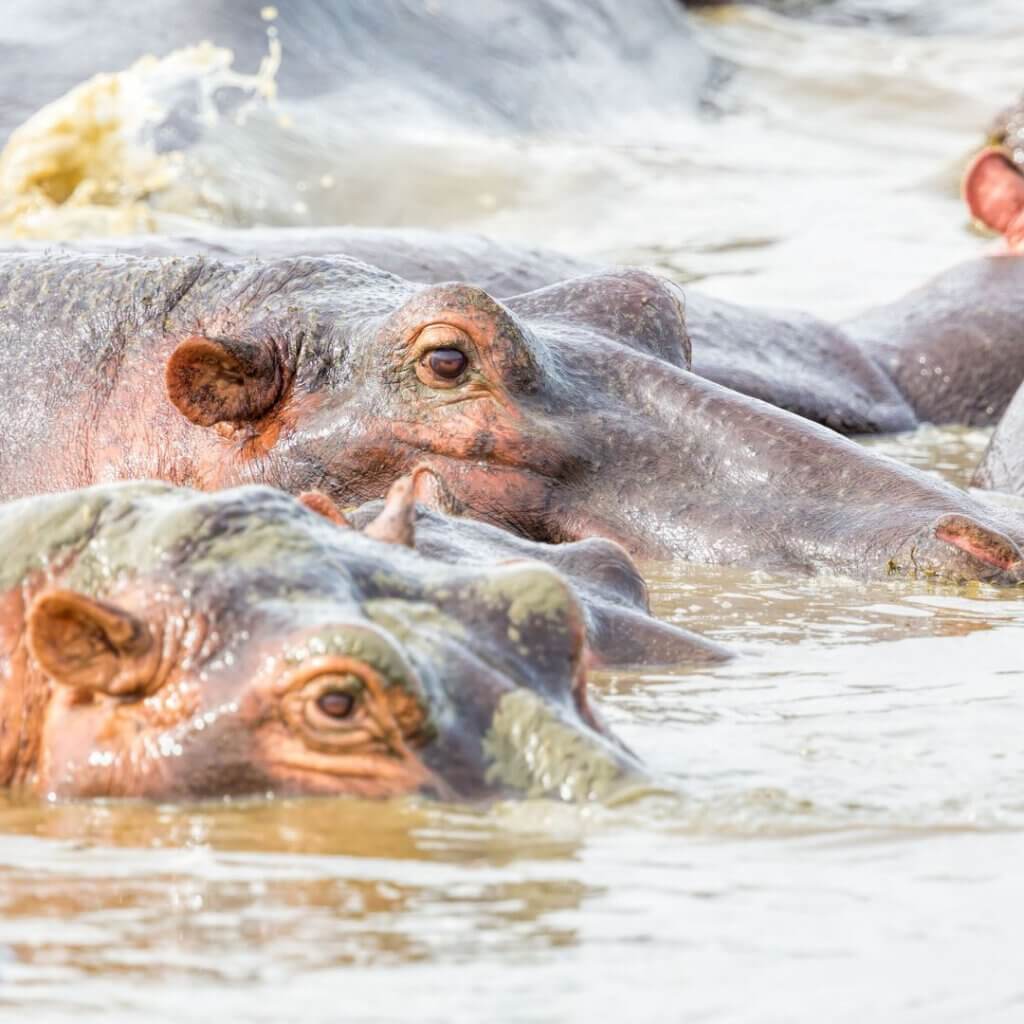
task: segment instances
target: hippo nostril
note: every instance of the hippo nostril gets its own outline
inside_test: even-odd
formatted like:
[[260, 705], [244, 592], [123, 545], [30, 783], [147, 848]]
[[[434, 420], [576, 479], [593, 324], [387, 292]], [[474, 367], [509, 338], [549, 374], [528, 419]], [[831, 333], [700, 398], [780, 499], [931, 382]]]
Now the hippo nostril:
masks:
[[933, 527], [933, 534], [938, 540], [957, 548], [979, 561], [1004, 571], [1011, 571], [1021, 566], [1024, 556], [1013, 540], [965, 515], [953, 514], [942, 517]]

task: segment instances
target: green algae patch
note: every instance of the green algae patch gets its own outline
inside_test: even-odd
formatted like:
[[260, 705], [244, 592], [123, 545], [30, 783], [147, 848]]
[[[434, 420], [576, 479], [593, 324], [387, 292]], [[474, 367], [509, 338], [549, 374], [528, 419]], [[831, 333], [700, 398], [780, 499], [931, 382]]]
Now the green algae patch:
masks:
[[413, 674], [400, 653], [382, 636], [374, 629], [353, 624], [341, 626], [328, 626], [304, 638], [303, 643], [290, 646], [283, 656], [286, 664], [297, 665], [319, 656], [332, 655], [350, 657], [369, 664], [391, 685], [398, 685], [414, 693], [412, 684]]
[[[291, 507], [292, 499], [265, 488], [245, 488], [228, 495], [203, 493], [156, 482], [134, 482], [99, 486], [80, 491], [25, 499], [7, 506], [0, 513], [0, 584], [6, 589], [19, 584], [31, 571], [69, 560], [66, 584], [94, 597], [121, 576], [154, 574], [168, 561], [187, 566], [190, 579], [222, 573], [226, 565], [245, 570], [321, 556], [323, 548], [315, 532], [294, 528], [302, 511]], [[276, 514], [265, 515], [272, 506]]]
[[[96, 541], [98, 533], [105, 529], [108, 515], [116, 521], [131, 520], [128, 530], [132, 529], [135, 520], [126, 512], [142, 498], [178, 492], [176, 488], [156, 483], [133, 484], [92, 488], [83, 492], [73, 492], [29, 498], [6, 505], [0, 514], [0, 587], [7, 589], [18, 585], [31, 571], [43, 569], [71, 552], [81, 552]], [[77, 573], [84, 578], [72, 583], [86, 593], [95, 594], [94, 572], [81, 570], [76, 566]]]
[[569, 802], [614, 801], [628, 784], [637, 782], [639, 773], [601, 737], [564, 722], [556, 712], [529, 690], [517, 690], [503, 696], [495, 712], [491, 726], [482, 744], [485, 755], [491, 762], [487, 769], [486, 781], [519, 790], [527, 797], [555, 797]]
[[429, 640], [432, 632], [439, 637], [465, 639], [467, 635], [465, 627], [455, 619], [429, 602], [408, 600], [397, 598], [373, 598], [364, 602], [362, 608], [365, 615], [373, 622], [388, 630], [399, 642], [406, 643]]
[[524, 566], [497, 570], [484, 579], [473, 581], [466, 595], [473, 604], [503, 614], [508, 623], [507, 637], [523, 653], [529, 653], [521, 644], [522, 628], [532, 620], [539, 620], [565, 629], [576, 604], [566, 582], [557, 571], [541, 563]]

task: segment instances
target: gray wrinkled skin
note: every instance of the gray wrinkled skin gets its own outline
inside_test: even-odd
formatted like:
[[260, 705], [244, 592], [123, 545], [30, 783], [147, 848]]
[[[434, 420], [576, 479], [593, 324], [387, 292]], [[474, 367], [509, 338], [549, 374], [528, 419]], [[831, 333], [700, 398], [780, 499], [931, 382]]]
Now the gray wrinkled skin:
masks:
[[[597, 722], [576, 689], [580, 669], [579, 606], [565, 578], [534, 561], [487, 568], [438, 562], [409, 549], [336, 526], [277, 490], [248, 488], [204, 494], [144, 481], [9, 502], [0, 511], [0, 561], [5, 592], [21, 591], [24, 600], [54, 584], [103, 601], [123, 602], [125, 592], [141, 594], [163, 620], [162, 645], [175, 653], [176, 667], [166, 684], [187, 695], [198, 686], [200, 701], [181, 724], [167, 719], [134, 755], [116, 748], [98, 759], [79, 749], [80, 768], [58, 782], [58, 796], [208, 797], [226, 793], [303, 792], [304, 784], [293, 776], [282, 782], [253, 738], [269, 713], [248, 714], [250, 681], [276, 662], [278, 673], [327, 652], [365, 659], [391, 687], [401, 688], [425, 710], [425, 720], [411, 741], [443, 789], [425, 787], [426, 794], [463, 797], [525, 793], [589, 799], [613, 795], [618, 784], [632, 786], [644, 778], [633, 758]], [[510, 750], [508, 694], [529, 691], [531, 715], [546, 722], [540, 747], [529, 752]], [[490, 748], [497, 728], [516, 770], [499, 762]], [[307, 792], [345, 792], [345, 786], [310, 778]], [[17, 727], [18, 708], [4, 707], [4, 679], [0, 674], [0, 707]], [[7, 643], [19, 642], [16, 622], [0, 622]], [[523, 764], [536, 763], [546, 776], [527, 777]], [[74, 729], [73, 706], [64, 727]], [[126, 698], [99, 696], [114, 705]]]
[[[888, 433], [911, 429], [922, 422], [988, 425], [997, 422], [1024, 375], [1024, 339], [1015, 307], [1024, 282], [1024, 256], [1003, 256], [969, 262], [949, 270], [903, 298], [835, 326], [803, 312], [745, 307], [687, 290], [686, 319], [693, 364], [684, 367], [708, 379], [847, 434]], [[501, 299], [602, 270], [598, 266], [548, 250], [505, 245], [477, 235], [401, 229], [318, 228], [290, 229], [219, 230], [198, 236], [145, 236], [52, 243], [6, 243], [15, 251], [90, 251], [162, 256], [208, 254], [227, 260], [344, 253], [411, 281], [429, 283], [456, 280], [471, 282]]]
[[[1018, 578], [936, 540], [933, 533], [943, 516], [963, 515], [987, 532], [1021, 538], [1019, 525], [999, 521], [964, 493], [873, 454], [820, 426], [719, 386], [688, 371], [689, 347], [678, 288], [636, 270], [592, 275], [497, 302], [481, 290], [463, 285], [422, 287], [344, 257], [221, 263], [200, 257], [178, 260], [23, 255], [0, 259], [3, 360], [0, 383], [9, 399], [0, 413], [0, 487], [7, 498], [119, 478], [159, 478], [206, 489], [256, 481], [298, 492], [318, 488], [343, 505], [372, 499], [421, 461], [435, 470], [467, 513], [544, 542], [607, 536], [635, 553], [712, 563], [877, 575], [892, 572], [1001, 580]], [[273, 364], [283, 376], [282, 425], [266, 451], [244, 420], [223, 430], [189, 423], [170, 402], [163, 388], [163, 364], [178, 342], [196, 332], [234, 346], [254, 369]], [[471, 316], [494, 332], [491, 361], [477, 372], [506, 398], [461, 401], [417, 383], [403, 357], [402, 326], [437, 322], [455, 314]]]
[[[588, 644], [602, 666], [691, 664], [720, 660], [728, 656], [723, 648], [697, 635], [651, 617], [646, 584], [637, 569], [621, 547], [598, 538], [554, 545], [532, 542], [491, 525], [455, 517], [417, 506], [415, 514], [415, 549], [424, 556], [457, 566], [472, 567], [495, 566], [522, 559], [541, 561], [553, 567], [571, 583], [585, 613]], [[369, 502], [346, 515], [355, 526], [363, 528], [380, 513], [384, 502]]]
[[922, 422], [991, 425], [999, 420], [1024, 377], [1024, 321], [1021, 317], [1021, 296], [1024, 292], [1024, 255], [1002, 255], [965, 263], [945, 272], [902, 299], [856, 317], [845, 325], [847, 333], [885, 369]]
[[976, 486], [1018, 495], [1024, 497], [1024, 385], [1018, 391], [993, 435], [972, 482]]

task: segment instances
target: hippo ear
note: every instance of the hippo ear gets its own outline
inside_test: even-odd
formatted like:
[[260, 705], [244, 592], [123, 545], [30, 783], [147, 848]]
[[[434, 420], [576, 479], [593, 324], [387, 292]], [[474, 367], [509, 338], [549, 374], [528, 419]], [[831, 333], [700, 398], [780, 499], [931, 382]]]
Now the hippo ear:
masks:
[[385, 498], [383, 510], [361, 531], [367, 536], [380, 541], [399, 544], [411, 548], [415, 546], [415, 475], [411, 474], [399, 478], [391, 486]]
[[345, 514], [329, 496], [320, 491], [304, 491], [297, 496], [297, 500], [307, 508], [343, 528], [352, 528], [352, 524]]
[[937, 539], [956, 547], [982, 562], [1005, 571], [1012, 569], [1024, 562], [1024, 555], [1012, 540], [1000, 533], [985, 526], [966, 516], [953, 514], [942, 517], [935, 525], [933, 532]]
[[53, 589], [38, 596], [30, 606], [27, 617], [27, 644], [32, 656], [45, 673], [58, 683], [85, 690], [122, 696], [143, 692], [154, 675], [153, 640], [146, 623], [115, 605], [90, 598], [71, 590]]
[[1024, 240], [1024, 177], [1002, 150], [995, 148], [988, 148], [978, 155], [967, 170], [963, 182], [963, 195], [973, 217], [991, 229], [1007, 236], [1012, 244]]
[[266, 414], [280, 398], [283, 390], [283, 373], [275, 351], [271, 346], [193, 336], [178, 344], [167, 363], [165, 379], [169, 399], [185, 417], [198, 425], [209, 426], [222, 422], [238, 422], [256, 420]]
[[432, 469], [425, 465], [420, 465], [394, 482], [386, 495], [384, 509], [361, 531], [366, 535], [379, 540], [415, 548], [415, 509], [417, 504], [448, 514], [458, 514], [458, 503]]

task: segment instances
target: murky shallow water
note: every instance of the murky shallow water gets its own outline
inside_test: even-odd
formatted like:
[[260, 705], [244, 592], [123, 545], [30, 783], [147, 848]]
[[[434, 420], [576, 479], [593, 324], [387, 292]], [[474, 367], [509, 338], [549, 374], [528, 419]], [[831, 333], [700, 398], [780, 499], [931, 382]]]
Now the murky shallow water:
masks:
[[[593, 684], [612, 726], [682, 794], [613, 810], [530, 803], [475, 809], [396, 803], [282, 801], [198, 807], [0, 804], [0, 1019], [148, 1021], [634, 1020], [1020, 1021], [1024, 1008], [1019, 946], [1024, 833], [1024, 591], [742, 574], [729, 570], [648, 566], [656, 611], [739, 649], [733, 663], [691, 674], [601, 674]], [[853, 29], [793, 22], [763, 11], [725, 12], [702, 23], [705, 46], [737, 66], [714, 96], [725, 120], [681, 122], [655, 146], [570, 139], [502, 143], [477, 139], [408, 140], [353, 154], [329, 139], [334, 184], [319, 191], [297, 174], [267, 217], [472, 228], [592, 255], [652, 261], [722, 296], [841, 314], [893, 296], [986, 244], [967, 233], [955, 193], [957, 167], [992, 112], [1020, 87], [1019, 4], [990, 0], [973, 23], [953, 1], [935, 5], [958, 35], [907, 36], [897, 25]], [[929, 429], [870, 442], [883, 452], [965, 484], [987, 440], [984, 431]], [[193, 214], [246, 223], [254, 207], [218, 205], [215, 181]], [[416, 163], [416, 181], [404, 173], [410, 152], [447, 157]]]

